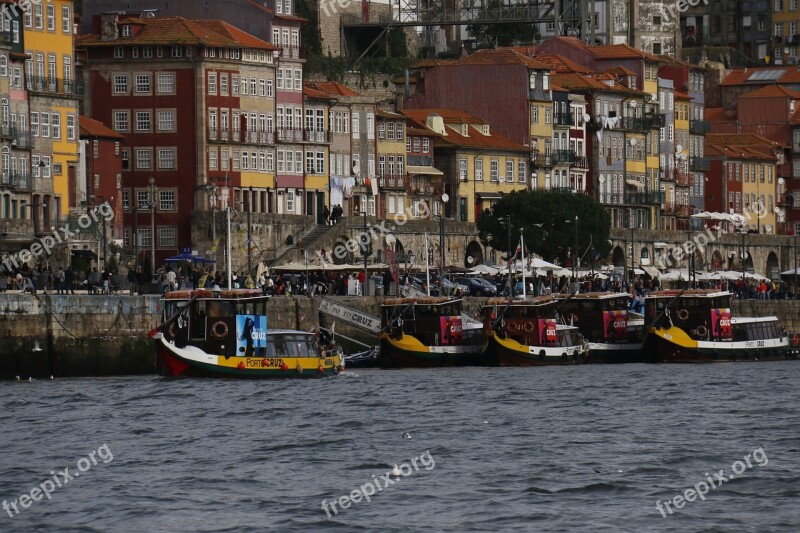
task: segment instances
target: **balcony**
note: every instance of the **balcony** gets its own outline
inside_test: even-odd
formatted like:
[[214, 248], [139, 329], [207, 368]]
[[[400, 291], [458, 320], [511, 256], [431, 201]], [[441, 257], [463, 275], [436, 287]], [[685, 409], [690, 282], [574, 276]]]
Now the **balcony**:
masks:
[[45, 77], [29, 76], [26, 80], [27, 89], [33, 93], [40, 93], [59, 96], [69, 97], [80, 96], [84, 96], [84, 85], [82, 81], [74, 80], [66, 80], [58, 78], [49, 78]]
[[776, 204], [778, 207], [782, 207], [790, 209], [794, 209], [794, 198], [792, 193], [787, 193], [783, 192], [785, 193], [778, 194], [776, 200]]
[[574, 122], [571, 113], [556, 113], [553, 118], [553, 126], [570, 126], [574, 125]]
[[645, 117], [649, 122], [649, 127], [650, 129], [666, 127], [666, 114], [650, 114]]
[[3, 123], [0, 127], [0, 138], [14, 139], [16, 135], [16, 125], [9, 123]]
[[690, 134], [703, 135], [708, 134], [710, 130], [710, 122], [703, 120], [690, 120]]
[[332, 138], [333, 134], [329, 131], [317, 131], [305, 129], [304, 132], [304, 139], [306, 142], [319, 143], [328, 143], [332, 142]]
[[576, 157], [574, 162], [572, 166], [578, 169], [591, 169], [591, 162], [590, 158], [584, 156], [582, 157]]
[[531, 162], [534, 167], [551, 167], [553, 164], [553, 160], [551, 154], [545, 154], [533, 151], [531, 154]]
[[23, 130], [15, 129], [15, 136], [12, 142], [12, 147], [16, 142], [16, 149], [31, 149], [33, 144], [31, 131], [27, 130]]
[[405, 189], [410, 188], [410, 181], [405, 175], [383, 174], [378, 179], [378, 184], [381, 189]]
[[618, 194], [604, 193], [600, 195], [600, 203], [606, 205], [623, 205], [625, 202], [625, 194]]
[[622, 117], [622, 123], [621, 128], [631, 131], [645, 133], [649, 131], [651, 122], [649, 118], [633, 117]]
[[661, 191], [648, 191], [650, 192], [632, 193], [627, 195], [626, 203], [636, 205], [659, 205], [665, 202], [666, 193]]
[[20, 190], [32, 190], [32, 180], [31, 175], [17, 172], [3, 172], [0, 181], [0, 186]]
[[575, 151], [571, 150], [555, 150], [552, 154], [552, 159], [554, 164], [567, 163], [572, 164], [576, 159], [576, 155]]
[[705, 157], [690, 157], [690, 169], [694, 171], [705, 171], [709, 170], [710, 166], [710, 160]]
[[284, 46], [280, 48], [279, 57], [282, 58], [296, 59], [300, 59], [303, 55], [300, 47], [296, 46]]

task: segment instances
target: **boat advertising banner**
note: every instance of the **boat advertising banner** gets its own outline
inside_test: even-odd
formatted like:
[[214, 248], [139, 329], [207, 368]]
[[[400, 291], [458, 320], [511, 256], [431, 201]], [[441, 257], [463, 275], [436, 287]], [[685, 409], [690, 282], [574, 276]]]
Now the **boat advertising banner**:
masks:
[[730, 308], [716, 308], [711, 310], [711, 326], [712, 338], [718, 338], [729, 339], [733, 337], [731, 318], [731, 312]]
[[539, 327], [539, 336], [540, 342], [544, 342], [548, 345], [555, 345], [557, 342], [557, 328], [555, 319], [539, 319], [538, 323]]
[[604, 311], [603, 314], [604, 336], [605, 339], [624, 339], [627, 335], [627, 312], [623, 310], [616, 310], [614, 311]]
[[442, 345], [455, 345], [460, 344], [462, 337], [462, 320], [460, 316], [440, 316], [440, 333], [442, 341], [441, 342]]
[[267, 348], [267, 317], [262, 315], [236, 315], [236, 331], [237, 347], [236, 352], [238, 356], [253, 356], [256, 348]]

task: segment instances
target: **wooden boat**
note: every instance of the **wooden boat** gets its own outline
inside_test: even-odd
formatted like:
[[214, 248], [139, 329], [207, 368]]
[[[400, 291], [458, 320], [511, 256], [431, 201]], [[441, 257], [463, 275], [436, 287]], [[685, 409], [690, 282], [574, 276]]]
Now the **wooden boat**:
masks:
[[588, 347], [577, 327], [557, 323], [557, 310], [558, 300], [550, 296], [544, 296], [531, 299], [509, 301], [503, 298], [490, 298], [482, 309], [486, 355], [498, 366], [529, 366], [574, 364], [586, 362]]
[[461, 316], [461, 299], [423, 297], [388, 299], [381, 306], [381, 331], [378, 335], [381, 341], [378, 357], [379, 365], [383, 368], [466, 366], [483, 364], [482, 347], [482, 336], [480, 326], [466, 328]]
[[644, 321], [642, 317], [630, 311], [631, 296], [627, 293], [599, 292], [591, 292], [568, 295], [557, 295], [559, 302], [557, 309], [560, 316], [566, 324], [576, 326], [589, 344], [588, 361], [592, 363], [627, 363], [644, 362], [643, 348], [644, 334]]
[[163, 321], [153, 336], [156, 349], [158, 375], [173, 377], [284, 378], [308, 378], [335, 375], [343, 369], [342, 357], [337, 349], [330, 347], [321, 347], [315, 334], [297, 330], [269, 329], [266, 311], [267, 298], [260, 291], [246, 290], [219, 291], [195, 290], [168, 292], [163, 301]]
[[691, 363], [766, 360], [777, 360], [795, 358], [788, 337], [775, 316], [753, 318], [733, 317], [731, 311], [731, 293], [725, 291], [703, 290], [670, 291], [651, 292], [645, 299], [645, 322], [650, 325], [647, 331], [644, 350], [646, 362]]

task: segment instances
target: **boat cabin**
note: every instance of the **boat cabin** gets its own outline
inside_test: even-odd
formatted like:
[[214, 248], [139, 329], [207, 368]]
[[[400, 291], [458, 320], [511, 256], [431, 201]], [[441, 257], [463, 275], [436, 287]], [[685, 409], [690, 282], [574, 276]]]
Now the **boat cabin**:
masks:
[[629, 315], [631, 296], [627, 293], [601, 292], [590, 292], [558, 296], [557, 312], [566, 324], [578, 327], [581, 333], [588, 341], [596, 343], [641, 343], [644, 337], [644, 329], [641, 323], [632, 324]]
[[734, 337], [731, 313], [731, 302], [732, 294], [726, 291], [706, 290], [690, 290], [684, 291], [670, 290], [650, 293], [645, 299], [645, 323], [660, 328], [677, 327], [681, 329], [694, 340], [727, 341], [732, 341]]
[[557, 323], [557, 310], [558, 300], [550, 296], [542, 296], [536, 298], [520, 301], [513, 301], [509, 303], [507, 299], [501, 298], [490, 298], [482, 309], [484, 327], [485, 331], [494, 331], [506, 338], [510, 338], [525, 346], [567, 347], [582, 344], [578, 328], [561, 325]]
[[462, 300], [446, 298], [397, 298], [386, 300], [381, 306], [381, 320], [382, 330], [394, 337], [405, 335], [412, 336], [426, 346], [455, 346], [472, 345], [480, 341], [481, 329], [465, 329], [461, 315], [462, 309]]
[[317, 337], [310, 333], [295, 331], [268, 330], [267, 303], [269, 298], [254, 290], [213, 291], [207, 290], [175, 291], [167, 293], [163, 302], [163, 334], [168, 341], [174, 341], [177, 347], [194, 346], [209, 354], [244, 357], [317, 357]]

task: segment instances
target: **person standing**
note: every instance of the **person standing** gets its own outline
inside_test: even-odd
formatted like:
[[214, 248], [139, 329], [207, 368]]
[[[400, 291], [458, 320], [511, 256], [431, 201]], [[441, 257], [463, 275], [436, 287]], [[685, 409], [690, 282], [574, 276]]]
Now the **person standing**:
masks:
[[329, 209], [327, 205], [325, 205], [323, 211], [323, 224], [325, 225], [329, 225], [330, 223], [329, 219], [331, 214]]
[[134, 296], [137, 292], [137, 280], [136, 271], [132, 268], [128, 269], [127, 279], [129, 286], [129, 295]]

